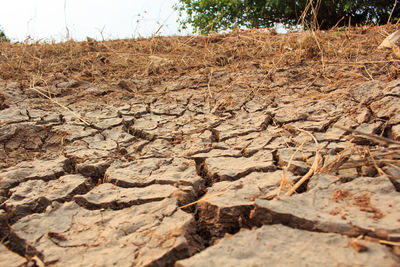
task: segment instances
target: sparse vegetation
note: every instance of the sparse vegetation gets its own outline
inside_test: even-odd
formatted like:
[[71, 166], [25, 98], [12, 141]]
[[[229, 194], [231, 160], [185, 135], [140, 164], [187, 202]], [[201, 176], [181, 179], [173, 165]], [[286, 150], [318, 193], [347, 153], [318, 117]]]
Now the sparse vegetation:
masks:
[[[395, 25], [374, 27], [362, 26], [351, 29], [340, 29], [326, 32], [316, 31], [314, 35], [307, 31], [303, 33], [278, 34], [274, 31], [254, 30], [204, 36], [168, 37], [143, 38], [126, 40], [118, 40], [98, 42], [92, 39], [85, 42], [70, 41], [56, 44], [22, 43], [17, 44], [4, 42], [0, 44], [0, 80], [22, 81], [27, 87], [34, 76], [38, 85], [52, 84], [52, 80], [60, 79], [57, 75], [96, 83], [115, 82], [125, 79], [147, 77], [158, 80], [175, 75], [183, 75], [203, 70], [208, 72], [211, 68], [233, 72], [243, 68], [244, 64], [250, 65], [256, 69], [268, 72], [267, 79], [279, 68], [301, 65], [302, 80], [313, 80], [318, 73], [334, 82], [353, 84], [365, 80], [374, 79], [390, 81], [399, 78], [399, 61], [393, 58], [390, 51], [376, 49], [385, 37], [396, 29]], [[174, 63], [152, 69], [151, 65], [151, 55], [170, 60]], [[265, 87], [268, 82], [264, 81], [259, 87]], [[297, 75], [294, 81], [298, 81]]]
[[0, 42], [5, 42], [3, 41], [8, 42], [9, 42], [9, 40], [5, 34], [4, 31], [0, 25]]
[[316, 0], [247, 0], [181, 0], [177, 7], [181, 13], [186, 13], [188, 17], [181, 20], [181, 24], [184, 28], [189, 25], [193, 26], [195, 30], [203, 33], [240, 27], [250, 28], [271, 27], [279, 23], [289, 26], [296, 25], [300, 20], [306, 27], [310, 26], [317, 27], [321, 29], [328, 29], [336, 25], [344, 26], [342, 25], [379, 24], [385, 24], [389, 21], [395, 22], [399, 20], [400, 14], [400, 7], [395, 8], [397, 1], [389, 0], [378, 0], [374, 1], [362, 0], [340, 0], [336, 1]]

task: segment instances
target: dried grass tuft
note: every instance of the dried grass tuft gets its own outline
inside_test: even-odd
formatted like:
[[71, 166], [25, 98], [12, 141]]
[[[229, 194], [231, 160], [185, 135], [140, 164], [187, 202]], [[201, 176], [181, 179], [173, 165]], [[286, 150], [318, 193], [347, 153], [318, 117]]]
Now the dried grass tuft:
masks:
[[[45, 43], [0, 43], [0, 78], [1, 82], [16, 81], [21, 82], [25, 87], [29, 87], [29, 81], [32, 76], [42, 77], [42, 82], [38, 80], [36, 85], [42, 85], [44, 80], [49, 85], [60, 80], [74, 79], [96, 83], [114, 83], [124, 79], [141, 78], [167, 79], [177, 75], [192, 74], [204, 70], [238, 72], [245, 67], [250, 67], [257, 71], [266, 71], [270, 77], [281, 68], [302, 66], [302, 80], [314, 80], [318, 69], [319, 76], [332, 82], [332, 86], [339, 80], [350, 85], [370, 78], [387, 81], [398, 78], [398, 73], [393, 75], [394, 69], [399, 69], [400, 61], [389, 51], [376, 49], [385, 37], [396, 30], [396, 24], [377, 27], [363, 26], [347, 29], [340, 28], [328, 31], [311, 31], [280, 34], [270, 30], [258, 30], [236, 31], [225, 34], [211, 34], [206, 36], [160, 37], [105, 41], [100, 42], [89, 38], [83, 42], [69, 41], [55, 44]], [[368, 74], [360, 69], [360, 65], [368, 68]], [[153, 63], [161, 58], [163, 64]]]

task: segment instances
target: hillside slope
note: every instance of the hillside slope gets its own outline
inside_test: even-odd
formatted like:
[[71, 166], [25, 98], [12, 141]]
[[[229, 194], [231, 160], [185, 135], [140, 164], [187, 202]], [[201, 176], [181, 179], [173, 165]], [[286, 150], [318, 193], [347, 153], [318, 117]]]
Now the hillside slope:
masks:
[[327, 31], [280, 34], [264, 30], [241, 31], [216, 35], [106, 41], [69, 42], [57, 44], [18, 44], [0, 43], [0, 158], [0, 257], [6, 266], [25, 266], [31, 262], [53, 266], [353, 266], [400, 266], [400, 216], [400, 60], [392, 50], [376, 49], [385, 37], [396, 30], [396, 25], [379, 27], [362, 27]]

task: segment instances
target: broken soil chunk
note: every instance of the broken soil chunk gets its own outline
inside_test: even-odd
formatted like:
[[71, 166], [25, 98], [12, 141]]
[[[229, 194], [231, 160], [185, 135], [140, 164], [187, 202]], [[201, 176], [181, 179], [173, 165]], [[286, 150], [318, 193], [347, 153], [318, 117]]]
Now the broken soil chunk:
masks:
[[219, 141], [223, 141], [227, 139], [248, 134], [254, 132], [259, 132], [265, 129], [269, 124], [271, 119], [269, 115], [264, 112], [257, 112], [250, 114], [244, 112], [240, 112], [234, 119], [228, 120], [225, 121], [215, 128], [214, 129], [218, 134]]
[[178, 261], [174, 267], [198, 267], [241, 266], [245, 267], [250, 266], [330, 266], [334, 267], [339, 266], [367, 266], [374, 267], [378, 265], [387, 267], [398, 266], [396, 259], [389, 251], [386, 247], [375, 243], [364, 241], [358, 241], [368, 249], [360, 254], [349, 245], [350, 241], [347, 237], [338, 234], [310, 232], [291, 228], [280, 225], [268, 225], [255, 230], [242, 230], [238, 233], [230, 237], [226, 237], [221, 240], [215, 245], [188, 259]]
[[255, 210], [252, 213], [251, 218], [256, 225], [259, 224], [281, 223], [292, 227], [310, 230], [339, 233], [354, 236], [365, 234], [383, 239], [387, 239], [389, 233], [400, 233], [400, 206], [395, 203], [400, 203], [400, 193], [396, 192], [394, 186], [386, 176], [382, 176], [373, 178], [369, 177], [359, 177], [350, 182], [344, 183], [340, 182], [337, 177], [326, 175], [318, 175], [313, 177], [312, 181], [313, 185], [308, 192], [292, 196], [282, 196], [271, 201], [263, 200], [256, 200]]
[[197, 175], [196, 168], [193, 163], [185, 159], [180, 158], [170, 159], [148, 158], [150, 159], [136, 160], [135, 162], [125, 163], [115, 163], [110, 166], [105, 173], [105, 181], [124, 187], [142, 187], [147, 185], [156, 184], [187, 185], [192, 186], [196, 189], [201, 189], [203, 186], [203, 182], [201, 177]]
[[112, 209], [121, 209], [135, 205], [140, 205], [145, 203], [158, 201], [170, 197], [180, 189], [170, 185], [152, 185], [142, 188], [121, 188], [109, 183], [105, 183], [95, 187], [93, 190], [84, 195], [75, 196], [74, 199], [77, 203], [86, 208], [91, 209], [111, 208]]
[[45, 181], [56, 179], [67, 172], [71, 171], [71, 164], [70, 160], [64, 157], [60, 157], [53, 160], [37, 160], [30, 162], [24, 162], [12, 167], [3, 170], [0, 174], [0, 187], [2, 190], [9, 189], [19, 184], [19, 183], [31, 180], [37, 180], [39, 179]]
[[179, 259], [187, 257], [198, 251], [202, 246], [196, 241], [194, 218], [189, 214], [177, 209], [176, 200], [170, 199], [127, 208], [121, 211], [107, 210], [87, 210], [72, 202], [61, 204], [56, 202], [42, 214], [36, 214], [25, 217], [11, 227], [17, 236], [30, 243], [35, 249], [43, 255], [44, 263], [56, 266], [163, 266], [170, 265]]
[[[226, 181], [216, 183], [208, 189], [207, 194], [203, 196], [201, 201], [197, 204], [198, 214], [198, 222], [200, 229], [212, 237], [212, 241], [217, 237], [221, 237], [226, 233], [235, 233], [242, 227], [251, 227], [252, 223], [249, 221], [250, 211], [254, 208], [255, 200], [267, 198], [272, 194], [276, 194], [282, 180], [284, 173], [283, 171], [275, 171], [266, 173], [254, 172], [242, 178], [232, 182]], [[292, 182], [296, 178], [289, 173], [285, 178], [287, 182]]]
[[262, 150], [257, 153], [249, 158], [242, 157], [238, 158], [226, 157], [208, 158], [205, 162], [205, 168], [207, 172], [209, 177], [214, 181], [235, 180], [240, 178], [250, 173], [255, 171], [262, 172], [273, 171], [276, 167], [273, 161], [272, 151]]
[[5, 208], [10, 214], [13, 220], [25, 216], [34, 212], [42, 212], [51, 202], [56, 201], [64, 202], [70, 200], [73, 195], [85, 193], [90, 190], [91, 187], [88, 181], [81, 175], [67, 175], [48, 182], [41, 180], [31, 180], [20, 184], [16, 187], [10, 190], [11, 197], [5, 202]]

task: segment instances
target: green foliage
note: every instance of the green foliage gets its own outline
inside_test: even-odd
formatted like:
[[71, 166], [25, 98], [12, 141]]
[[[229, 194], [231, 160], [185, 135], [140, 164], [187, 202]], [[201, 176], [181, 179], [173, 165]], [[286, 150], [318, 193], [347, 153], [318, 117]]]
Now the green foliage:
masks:
[[[281, 23], [286, 26], [295, 26], [302, 16], [304, 10], [308, 10], [304, 18], [305, 26], [315, 25], [321, 29], [327, 29], [337, 25], [348, 25], [350, 20], [351, 25], [372, 23], [381, 24], [385, 24], [388, 20], [394, 4], [396, 0], [316, 0], [312, 0], [312, 8], [309, 4], [311, 0], [180, 0], [176, 7], [180, 10], [181, 19], [183, 13], [187, 13], [187, 18], [180, 20], [181, 26], [186, 29], [189, 24], [197, 31], [204, 33], [215, 30], [215, 31], [240, 27], [250, 28], [267, 27], [273, 27], [277, 23]], [[400, 17], [400, 7], [396, 6], [391, 18], [392, 22]], [[317, 15], [315, 21], [314, 10]]]
[[5, 42], [3, 41], [8, 42], [10, 41], [5, 34], [1, 27], [0, 28], [0, 42]]

